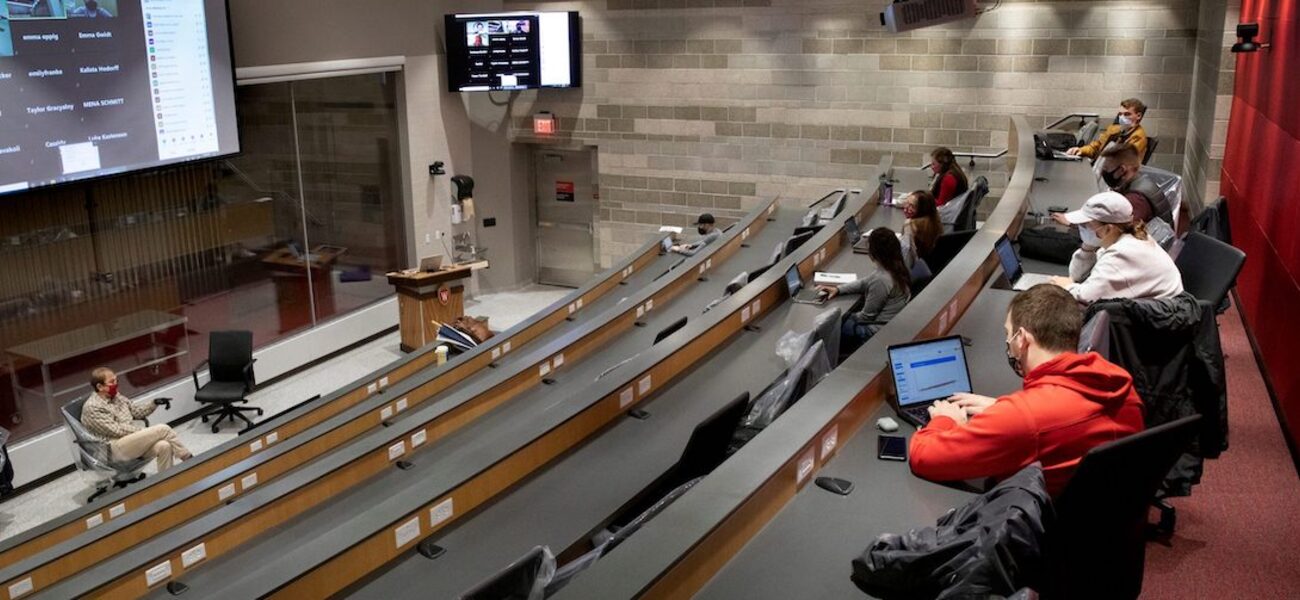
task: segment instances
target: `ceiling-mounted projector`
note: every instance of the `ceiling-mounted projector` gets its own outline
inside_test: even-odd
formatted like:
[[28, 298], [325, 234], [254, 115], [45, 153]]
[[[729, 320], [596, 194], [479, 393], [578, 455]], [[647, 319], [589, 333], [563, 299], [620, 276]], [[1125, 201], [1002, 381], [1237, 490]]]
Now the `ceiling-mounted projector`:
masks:
[[888, 31], [896, 33], [968, 18], [974, 18], [977, 14], [976, 0], [908, 0], [891, 3], [880, 15], [881, 23]]

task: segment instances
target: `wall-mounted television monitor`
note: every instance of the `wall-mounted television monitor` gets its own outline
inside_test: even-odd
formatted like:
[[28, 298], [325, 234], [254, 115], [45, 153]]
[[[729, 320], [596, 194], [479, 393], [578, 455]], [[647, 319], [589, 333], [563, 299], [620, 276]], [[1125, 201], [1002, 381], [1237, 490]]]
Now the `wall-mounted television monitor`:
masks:
[[449, 91], [456, 92], [581, 87], [581, 41], [580, 20], [577, 12], [510, 12], [510, 13], [446, 15], [446, 50]]
[[239, 152], [238, 126], [235, 111], [233, 62], [226, 0], [41, 0], [0, 2], [0, 194], [12, 194], [33, 188], [233, 154]]

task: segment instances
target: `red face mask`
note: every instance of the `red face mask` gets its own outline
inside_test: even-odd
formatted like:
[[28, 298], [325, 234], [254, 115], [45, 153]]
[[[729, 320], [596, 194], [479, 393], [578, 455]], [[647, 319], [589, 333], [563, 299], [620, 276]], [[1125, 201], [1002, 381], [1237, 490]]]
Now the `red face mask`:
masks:
[[915, 217], [917, 212], [915, 207], [909, 205], [903, 208], [903, 213], [905, 217], [910, 219]]
[[115, 384], [107, 385], [105, 392], [107, 398], [115, 398], [118, 393], [118, 384], [114, 383]]

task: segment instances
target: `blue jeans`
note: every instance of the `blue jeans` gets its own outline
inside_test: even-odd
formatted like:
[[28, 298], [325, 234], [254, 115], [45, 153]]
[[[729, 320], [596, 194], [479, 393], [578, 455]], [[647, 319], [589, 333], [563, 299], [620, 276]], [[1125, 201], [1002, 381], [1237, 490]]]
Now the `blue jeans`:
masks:
[[850, 355], [863, 345], [874, 333], [867, 324], [859, 322], [851, 313], [842, 322], [841, 330], [840, 351], [841, 357], [846, 357]]

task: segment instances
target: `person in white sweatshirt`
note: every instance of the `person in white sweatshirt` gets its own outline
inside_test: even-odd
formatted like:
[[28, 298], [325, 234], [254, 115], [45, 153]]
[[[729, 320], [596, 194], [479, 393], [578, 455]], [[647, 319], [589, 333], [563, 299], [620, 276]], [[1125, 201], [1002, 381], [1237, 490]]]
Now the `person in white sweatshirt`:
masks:
[[1084, 244], [1073, 254], [1069, 269], [1070, 277], [1053, 277], [1053, 282], [1067, 290], [1079, 303], [1088, 304], [1099, 300], [1116, 298], [1139, 299], [1162, 299], [1174, 297], [1183, 292], [1181, 275], [1171, 257], [1147, 236], [1143, 223], [1134, 221], [1131, 203], [1121, 194], [1109, 191], [1094, 195], [1078, 210], [1065, 214], [1067, 222], [1077, 225]]

